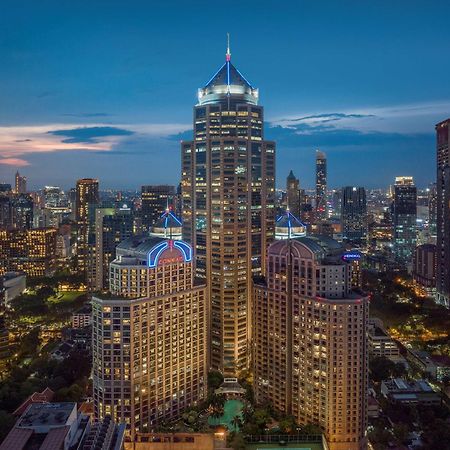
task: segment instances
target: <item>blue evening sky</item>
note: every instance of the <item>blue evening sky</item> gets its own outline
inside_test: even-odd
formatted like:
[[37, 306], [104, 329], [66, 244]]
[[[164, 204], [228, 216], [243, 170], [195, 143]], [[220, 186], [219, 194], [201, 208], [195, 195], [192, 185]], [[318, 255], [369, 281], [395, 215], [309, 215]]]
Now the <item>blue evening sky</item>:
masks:
[[102, 188], [137, 188], [142, 184], [177, 183], [180, 175], [179, 139], [189, 137], [197, 89], [222, 65], [226, 48], [226, 32], [230, 32], [232, 61], [260, 91], [261, 104], [265, 107], [266, 138], [277, 140], [277, 184], [282, 187], [291, 168], [304, 188], [313, 186], [315, 148], [319, 148], [328, 154], [329, 186], [355, 185], [386, 187], [396, 175], [413, 175], [420, 187], [435, 179], [434, 124], [450, 116], [450, 1], [267, 1], [239, 0], [222, 1], [86, 0], [70, 1], [2, 0], [0, 12], [0, 181], [11, 182], [17, 168], [28, 177], [31, 189], [48, 184], [71, 188], [80, 177], [99, 177]]

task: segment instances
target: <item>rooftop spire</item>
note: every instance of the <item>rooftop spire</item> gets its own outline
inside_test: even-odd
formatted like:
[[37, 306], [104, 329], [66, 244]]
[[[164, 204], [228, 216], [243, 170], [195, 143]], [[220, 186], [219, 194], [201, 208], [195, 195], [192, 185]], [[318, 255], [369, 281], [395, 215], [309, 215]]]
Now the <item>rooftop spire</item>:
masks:
[[226, 61], [230, 61], [231, 60], [230, 43], [230, 35], [231, 34], [227, 33], [227, 48], [226, 57]]

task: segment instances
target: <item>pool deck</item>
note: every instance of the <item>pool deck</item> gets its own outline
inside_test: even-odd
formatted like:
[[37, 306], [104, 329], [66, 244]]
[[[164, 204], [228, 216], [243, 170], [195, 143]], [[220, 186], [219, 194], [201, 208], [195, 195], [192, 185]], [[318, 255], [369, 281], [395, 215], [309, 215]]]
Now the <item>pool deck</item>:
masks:
[[306, 442], [304, 443], [292, 443], [285, 445], [277, 445], [276, 443], [262, 444], [257, 443], [255, 444], [248, 444], [246, 447], [247, 450], [256, 450], [260, 449], [273, 450], [279, 450], [285, 448], [293, 450], [323, 450], [323, 446], [319, 443], [314, 443]]

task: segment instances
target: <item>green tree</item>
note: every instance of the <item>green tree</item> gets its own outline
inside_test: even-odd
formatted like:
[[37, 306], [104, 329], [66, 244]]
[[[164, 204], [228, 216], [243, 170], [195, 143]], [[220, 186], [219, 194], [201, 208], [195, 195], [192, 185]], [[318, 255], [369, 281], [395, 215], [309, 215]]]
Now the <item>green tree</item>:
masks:
[[237, 430], [241, 428], [243, 424], [241, 416], [237, 415], [231, 419], [231, 425], [233, 426], [234, 430]]
[[279, 427], [281, 432], [284, 433], [292, 433], [296, 432], [297, 426], [294, 417], [290, 416], [286, 416], [279, 419]]
[[16, 421], [15, 417], [3, 410], [0, 410], [0, 442], [4, 441], [3, 440], [12, 428]]
[[209, 390], [213, 392], [216, 389], [220, 387], [223, 382], [224, 378], [221, 372], [213, 370], [208, 373], [208, 386]]
[[241, 433], [235, 432], [230, 435], [230, 440], [229, 438], [228, 446], [232, 448], [234, 450], [245, 450], [246, 448], [246, 443]]

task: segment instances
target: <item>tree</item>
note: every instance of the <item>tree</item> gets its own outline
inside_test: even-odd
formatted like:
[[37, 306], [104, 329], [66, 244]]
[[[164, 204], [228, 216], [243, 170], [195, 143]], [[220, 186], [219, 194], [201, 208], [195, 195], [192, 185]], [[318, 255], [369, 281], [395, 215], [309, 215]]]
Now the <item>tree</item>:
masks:
[[243, 424], [242, 419], [238, 414], [231, 419], [231, 425], [233, 426], [234, 430], [237, 430], [241, 428]]
[[409, 428], [406, 424], [402, 423], [398, 423], [394, 425], [393, 430], [394, 436], [402, 443], [407, 440], [409, 433]]
[[246, 448], [246, 443], [241, 433], [235, 432], [230, 435], [230, 439], [228, 443], [228, 447], [229, 446], [235, 450], [245, 450]]
[[213, 370], [208, 373], [208, 386], [209, 390], [213, 392], [215, 390], [221, 386], [223, 382], [224, 378], [221, 372]]
[[279, 427], [281, 432], [284, 433], [293, 433], [296, 431], [297, 425], [293, 416], [286, 416], [279, 419]]
[[371, 378], [375, 381], [379, 382], [387, 379], [393, 376], [396, 372], [396, 364], [388, 358], [381, 356], [382, 357], [377, 357], [370, 359], [369, 366], [371, 374]]

